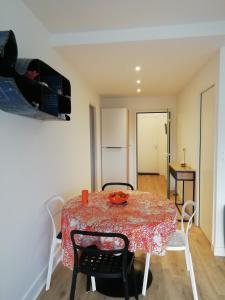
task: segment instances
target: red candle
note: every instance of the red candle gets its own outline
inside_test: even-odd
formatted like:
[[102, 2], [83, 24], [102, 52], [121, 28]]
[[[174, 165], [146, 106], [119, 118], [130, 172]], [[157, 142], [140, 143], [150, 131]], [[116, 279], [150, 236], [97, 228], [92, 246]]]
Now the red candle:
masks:
[[85, 206], [88, 202], [88, 190], [82, 190], [82, 205], [84, 205]]

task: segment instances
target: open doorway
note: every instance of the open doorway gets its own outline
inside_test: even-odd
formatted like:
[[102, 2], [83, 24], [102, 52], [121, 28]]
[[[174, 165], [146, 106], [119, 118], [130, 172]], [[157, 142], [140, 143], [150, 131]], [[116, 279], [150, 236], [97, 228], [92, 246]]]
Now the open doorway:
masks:
[[95, 107], [91, 105], [89, 105], [89, 109], [90, 135], [90, 160], [91, 178], [91, 192], [96, 191], [96, 114]]
[[169, 116], [169, 112], [143, 112], [137, 113], [136, 122], [137, 126], [136, 131], [137, 141], [136, 145], [137, 161], [137, 188], [140, 190], [147, 191], [159, 194], [166, 197], [167, 193], [167, 184], [168, 168], [170, 148], [170, 135]]

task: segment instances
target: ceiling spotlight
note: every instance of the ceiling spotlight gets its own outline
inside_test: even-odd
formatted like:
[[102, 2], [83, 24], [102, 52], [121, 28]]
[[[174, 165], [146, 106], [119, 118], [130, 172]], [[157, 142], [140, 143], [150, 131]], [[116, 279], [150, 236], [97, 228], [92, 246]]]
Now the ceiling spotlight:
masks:
[[140, 66], [136, 66], [135, 69], [136, 71], [140, 71], [141, 69], [141, 67]]
[[138, 90], [137, 88], [137, 93], [140, 93], [141, 91], [140, 87]]
[[136, 83], [139, 84], [141, 83], [141, 80], [137, 80]]

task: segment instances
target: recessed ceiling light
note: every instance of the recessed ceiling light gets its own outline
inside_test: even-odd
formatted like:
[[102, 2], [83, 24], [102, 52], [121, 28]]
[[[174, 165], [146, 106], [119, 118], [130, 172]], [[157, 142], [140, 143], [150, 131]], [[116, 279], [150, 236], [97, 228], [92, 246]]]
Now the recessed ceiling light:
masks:
[[140, 87], [138, 90], [137, 88], [137, 93], [140, 93], [141, 91]]
[[137, 80], [136, 83], [139, 84], [141, 83], [141, 80]]
[[136, 66], [135, 69], [136, 71], [140, 71], [141, 69], [141, 67], [140, 66]]

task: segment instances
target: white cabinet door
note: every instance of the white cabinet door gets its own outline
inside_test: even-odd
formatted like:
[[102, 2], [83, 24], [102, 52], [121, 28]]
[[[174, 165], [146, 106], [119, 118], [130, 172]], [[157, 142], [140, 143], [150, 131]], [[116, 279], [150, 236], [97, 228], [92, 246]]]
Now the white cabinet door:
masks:
[[128, 112], [126, 108], [107, 108], [102, 110], [102, 147], [112, 146], [117, 147], [127, 147], [128, 137]]
[[128, 182], [127, 161], [127, 148], [102, 148], [102, 185], [108, 182]]

